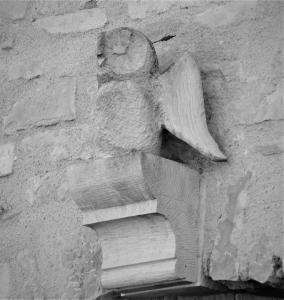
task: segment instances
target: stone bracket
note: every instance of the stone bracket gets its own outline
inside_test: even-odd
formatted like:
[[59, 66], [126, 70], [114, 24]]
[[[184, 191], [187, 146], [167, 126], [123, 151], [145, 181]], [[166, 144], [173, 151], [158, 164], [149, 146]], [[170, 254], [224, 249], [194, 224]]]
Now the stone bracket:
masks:
[[162, 286], [169, 287], [192, 284], [197, 282], [198, 265], [198, 238], [199, 176], [198, 172], [189, 168], [185, 165], [156, 156], [140, 152], [135, 152], [124, 156], [108, 158], [94, 161], [90, 167], [92, 176], [88, 176], [88, 172], [73, 171], [77, 176], [71, 180], [73, 198], [83, 213], [83, 224], [96, 230], [101, 244], [103, 256], [102, 273], [101, 283], [105, 289], [119, 289], [121, 293], [149, 289], [154, 290]]

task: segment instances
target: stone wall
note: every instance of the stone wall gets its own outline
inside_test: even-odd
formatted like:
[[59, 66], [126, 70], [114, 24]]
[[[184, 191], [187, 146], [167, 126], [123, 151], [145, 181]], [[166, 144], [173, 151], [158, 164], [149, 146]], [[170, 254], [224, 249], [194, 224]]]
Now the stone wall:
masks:
[[81, 216], [69, 193], [73, 165], [84, 164], [93, 159], [104, 157], [105, 153], [96, 146], [98, 115], [96, 108], [96, 40], [99, 32], [121, 26], [128, 26], [143, 31], [154, 43], [160, 64], [165, 67], [186, 51], [191, 51], [202, 70], [207, 115], [210, 131], [228, 157], [228, 162], [213, 163], [195, 155], [189, 148], [185, 152], [189, 165], [195, 159], [202, 174], [201, 189], [201, 228], [199, 242], [201, 247], [204, 274], [231, 287], [237, 281], [250, 281], [279, 285], [283, 279], [282, 260], [284, 255], [283, 244], [283, 93], [283, 1], [223, 1], [219, 0], [197, 1], [92, 1], [27, 1], [13, 1], [0, 1], [0, 232], [0, 298], [93, 298], [101, 293], [100, 281], [101, 251], [94, 230], [80, 226]]

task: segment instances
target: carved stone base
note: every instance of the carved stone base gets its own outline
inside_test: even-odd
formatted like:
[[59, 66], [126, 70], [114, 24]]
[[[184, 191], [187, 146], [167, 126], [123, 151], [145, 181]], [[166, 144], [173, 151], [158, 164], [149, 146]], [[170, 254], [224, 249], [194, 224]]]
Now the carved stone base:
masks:
[[103, 259], [102, 286], [107, 289], [113, 289], [126, 290], [161, 285], [192, 283], [197, 282], [198, 242], [199, 175], [197, 172], [181, 164], [154, 155], [138, 152], [127, 155], [95, 161], [92, 165], [92, 177], [88, 176], [88, 171], [83, 176], [78, 169], [76, 180], [72, 182], [73, 198], [83, 213], [83, 223], [96, 230], [102, 247]]

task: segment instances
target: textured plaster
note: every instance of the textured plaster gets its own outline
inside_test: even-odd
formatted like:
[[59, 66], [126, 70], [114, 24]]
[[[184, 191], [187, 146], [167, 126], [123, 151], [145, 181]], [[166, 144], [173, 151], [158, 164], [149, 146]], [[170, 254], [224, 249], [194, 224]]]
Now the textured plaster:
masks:
[[[164, 139], [181, 153], [184, 161], [201, 172], [204, 222], [201, 231], [203, 271], [208, 276], [234, 287], [234, 283], [251, 281], [280, 286], [283, 281], [283, 148], [283, 1], [174, 1], [152, 5], [143, 1], [18, 1], [0, 1], [0, 145], [14, 144], [14, 159], [4, 161], [13, 164], [13, 173], [0, 177], [0, 296], [8, 298], [91, 298], [101, 293], [100, 279], [101, 255], [95, 232], [81, 226], [81, 216], [73, 201], [66, 194], [65, 174], [67, 169], [76, 169], [73, 165], [109, 155], [109, 149], [98, 146], [97, 134], [101, 113], [97, 108], [96, 53], [97, 36], [99, 32], [121, 26], [128, 26], [143, 31], [154, 43], [162, 70], [166, 70], [185, 51], [192, 52], [201, 69], [209, 129], [229, 160], [225, 163], [212, 163], [171, 137]], [[86, 10], [105, 11], [105, 20], [98, 25], [94, 19], [80, 32], [68, 21], [72, 15], [75, 21], [81, 20]], [[47, 20], [55, 20], [56, 30], [49, 27]], [[36, 25], [47, 21], [45, 30]], [[61, 87], [67, 83], [64, 94]]]

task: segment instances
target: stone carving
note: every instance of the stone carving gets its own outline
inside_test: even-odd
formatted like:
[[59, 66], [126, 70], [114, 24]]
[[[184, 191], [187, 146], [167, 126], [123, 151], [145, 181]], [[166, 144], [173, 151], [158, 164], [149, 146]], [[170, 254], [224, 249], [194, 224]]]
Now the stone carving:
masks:
[[147, 153], [136, 152], [130, 154], [93, 161], [87, 164], [77, 165], [68, 172], [69, 197], [75, 201], [82, 213], [83, 219], [83, 224], [95, 230], [101, 245], [103, 259], [101, 281], [103, 288], [113, 290], [118, 289], [122, 292], [135, 290], [137, 286], [146, 289], [153, 284], [176, 283], [194, 283], [198, 281], [198, 243], [199, 173], [182, 164]]
[[203, 94], [199, 68], [194, 60], [188, 53], [184, 55], [164, 73], [160, 75], [157, 56], [150, 40], [141, 32], [128, 28], [119, 28], [108, 32], [101, 33], [98, 42], [98, 50], [97, 54], [99, 67], [98, 78], [99, 88], [97, 102], [97, 109], [100, 113], [101, 119], [99, 126], [99, 133], [98, 143], [105, 151], [109, 151], [113, 156], [133, 150], [138, 150], [160, 155], [161, 143], [161, 132], [164, 127], [174, 135], [188, 144], [210, 159], [223, 162], [226, 158], [208, 131], [205, 115]]
[[[200, 276], [198, 239], [199, 221], [199, 195], [200, 177], [198, 172], [176, 162], [161, 158], [162, 132], [164, 128], [199, 151], [210, 159], [221, 161], [226, 159], [209, 133], [206, 122], [200, 74], [197, 64], [190, 55], [186, 54], [164, 72], [160, 72], [157, 58], [153, 45], [141, 32], [128, 28], [121, 28], [100, 34], [98, 42], [98, 61], [99, 65], [98, 80], [99, 87], [96, 108], [99, 114], [97, 143], [110, 157], [71, 167], [67, 170], [67, 179], [66, 184], [69, 188], [69, 197], [75, 201], [82, 213], [83, 223], [96, 231], [101, 245], [103, 258], [101, 279], [102, 287], [107, 290], [114, 290], [125, 296], [152, 296], [174, 291], [180, 293], [192, 288], [196, 290], [207, 288], [212, 289]], [[109, 299], [106, 293], [101, 299]]]
[[[198, 241], [200, 227], [199, 212], [200, 199], [199, 195], [200, 177], [199, 173], [185, 165], [152, 154], [135, 151], [121, 156], [95, 160], [71, 166], [67, 170], [65, 183], [68, 188], [68, 197], [74, 201], [82, 213], [82, 224], [95, 230], [102, 249], [102, 258], [101, 283], [104, 291], [112, 290], [130, 299], [135, 296], [145, 299], [160, 295], [173, 294], [179, 295], [189, 293], [193, 295], [200, 293], [210, 293], [215, 291], [216, 285], [203, 278], [200, 261], [201, 257]], [[106, 293], [101, 300], [115, 299], [113, 294]]]

